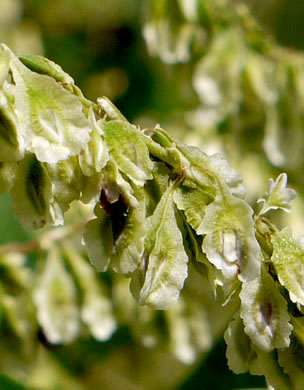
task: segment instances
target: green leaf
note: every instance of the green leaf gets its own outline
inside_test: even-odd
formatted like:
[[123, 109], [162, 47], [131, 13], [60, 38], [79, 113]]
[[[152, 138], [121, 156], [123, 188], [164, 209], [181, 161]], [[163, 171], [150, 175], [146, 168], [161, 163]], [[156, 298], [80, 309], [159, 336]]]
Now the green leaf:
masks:
[[268, 192], [265, 193], [264, 197], [258, 200], [257, 202], [263, 202], [263, 207], [259, 213], [259, 215], [263, 215], [272, 209], [281, 209], [287, 212], [290, 212], [291, 205], [290, 204], [291, 200], [295, 199], [296, 193], [294, 190], [286, 188], [287, 182], [287, 174], [282, 172], [277, 178], [275, 183], [273, 179], [269, 179], [269, 185]]
[[279, 291], [278, 286], [273, 280], [271, 276], [263, 268], [260, 277], [248, 282], [244, 283], [240, 294], [241, 302], [241, 310], [240, 315], [244, 322], [246, 334], [250, 337], [253, 343], [260, 349], [267, 352], [271, 351], [275, 348], [288, 348], [290, 341], [290, 335], [292, 330], [292, 326], [289, 321], [289, 317], [287, 309], [287, 303]]
[[255, 237], [252, 217], [252, 210], [246, 202], [241, 199], [235, 198], [226, 194], [225, 199], [218, 198], [206, 208], [205, 215], [198, 234], [205, 234], [202, 248], [210, 262], [223, 272], [224, 276], [228, 279], [232, 279], [237, 276], [242, 281], [247, 281], [255, 279], [259, 275], [260, 269], [260, 262], [259, 257], [260, 253], [260, 249]]
[[69, 343], [76, 339], [79, 333], [79, 314], [77, 304], [76, 288], [70, 274], [66, 271], [59, 253], [54, 246], [48, 254], [45, 266], [42, 272], [39, 276], [35, 284], [33, 294], [33, 300], [37, 310], [37, 315], [38, 321], [44, 332], [47, 338], [50, 342], [55, 344], [60, 343]]
[[292, 238], [292, 232], [288, 227], [279, 232], [274, 233], [271, 237], [271, 241], [273, 245], [273, 252], [271, 260], [278, 276], [279, 281], [288, 291], [292, 302], [304, 305], [304, 251], [302, 247], [294, 242]]
[[51, 77], [33, 72], [23, 65], [5, 45], [1, 45], [3, 49], [11, 54], [11, 68], [14, 81], [16, 85], [14, 90], [15, 102], [15, 111], [20, 118], [19, 125], [19, 141], [21, 149], [25, 149], [36, 154], [38, 160], [43, 162], [54, 163], [79, 154], [83, 147], [89, 140], [89, 134], [92, 129], [90, 123], [85, 116], [83, 112], [83, 107], [78, 98], [67, 91]]
[[152, 179], [152, 173], [153, 165], [150, 159], [148, 149], [142, 135], [139, 130], [137, 130], [135, 126], [130, 125], [128, 122], [120, 120], [105, 122], [102, 127], [105, 135], [105, 140], [108, 147], [111, 158], [113, 159], [118, 166], [121, 172], [138, 186], [143, 186], [148, 179]]
[[185, 251], [182, 234], [179, 228], [173, 198], [172, 186], [170, 186], [163, 195], [153, 214], [147, 219], [146, 224], [147, 228], [144, 251], [139, 269], [132, 276], [131, 291], [140, 304], [147, 304], [153, 308], [160, 309], [168, 309], [171, 305], [177, 301], [181, 289], [187, 276], [187, 264], [188, 258]]

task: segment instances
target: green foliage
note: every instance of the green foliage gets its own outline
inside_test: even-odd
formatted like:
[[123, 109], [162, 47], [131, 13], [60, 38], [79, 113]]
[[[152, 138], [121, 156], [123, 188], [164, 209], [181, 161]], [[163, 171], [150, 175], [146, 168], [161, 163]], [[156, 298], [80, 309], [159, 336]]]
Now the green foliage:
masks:
[[[277, 209], [289, 212], [296, 192], [287, 187], [287, 173], [279, 174], [276, 180], [270, 179], [267, 192], [257, 201], [264, 203], [260, 211], [251, 199], [246, 198], [241, 175], [219, 154], [206, 154], [199, 148], [178, 140], [159, 126], [132, 125], [108, 98], [86, 99], [71, 77], [54, 62], [40, 56], [15, 54], [3, 43], [0, 52], [0, 192], [10, 194], [16, 215], [26, 230], [47, 229], [27, 244], [0, 247], [0, 266], [1, 270], [0, 305], [2, 326], [9, 330], [8, 340], [4, 340], [1, 350], [9, 359], [0, 363], [10, 373], [10, 359], [32, 374], [26, 383], [53, 389], [60, 382], [67, 388], [75, 383], [64, 370], [59, 369], [50, 355], [40, 351], [35, 338], [37, 334], [50, 346], [68, 345], [88, 335], [101, 343], [109, 340], [118, 328], [127, 326], [133, 339], [147, 348], [157, 347], [173, 354], [182, 362], [190, 364], [211, 347], [215, 339], [225, 330], [228, 365], [233, 372], [265, 376], [267, 383], [277, 389], [300, 388], [303, 381], [303, 246], [293, 238], [287, 222], [274, 213]], [[284, 167], [301, 194], [296, 173], [302, 163], [303, 72], [298, 57], [277, 47], [265, 37], [244, 8], [219, 1], [163, 1], [146, 2], [146, 18], [143, 31], [150, 52], [172, 67], [172, 75], [184, 69], [189, 90], [176, 87], [181, 102], [184, 94], [189, 98], [181, 128], [192, 128], [192, 136], [204, 129], [210, 138], [227, 141], [225, 155], [238, 167], [248, 162], [246, 154], [261, 154], [266, 170], [260, 174], [262, 182], [268, 174], [278, 174], [276, 167]], [[45, 365], [49, 366], [48, 373], [61, 372], [48, 386], [32, 373]], [[38, 364], [33, 367], [26, 357], [36, 355]], [[84, 249], [80, 244], [82, 235], [90, 262], [101, 275], [89, 264]], [[34, 259], [26, 258], [23, 252], [36, 252]], [[171, 127], [170, 117], [179, 104], [174, 103], [167, 122]], [[16, 346], [16, 357], [10, 347], [11, 339]], [[260, 170], [261, 161], [254, 163], [255, 169]]]

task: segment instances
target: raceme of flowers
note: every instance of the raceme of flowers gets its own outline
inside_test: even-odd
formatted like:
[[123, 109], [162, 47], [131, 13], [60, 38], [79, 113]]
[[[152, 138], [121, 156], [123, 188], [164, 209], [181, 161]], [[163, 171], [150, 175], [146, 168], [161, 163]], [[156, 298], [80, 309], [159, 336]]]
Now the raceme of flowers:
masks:
[[[40, 56], [17, 56], [3, 43], [0, 52], [0, 98], [1, 104], [0, 193], [9, 192], [17, 215], [25, 228], [30, 230], [63, 224], [65, 214], [74, 200], [94, 205], [94, 217], [86, 224], [83, 238], [91, 263], [101, 272], [109, 271], [129, 278], [132, 295], [139, 304], [154, 310], [169, 310], [167, 323], [171, 325], [173, 341], [183, 324], [179, 319], [188, 298], [182, 291], [192, 266], [200, 269], [201, 283], [209, 283], [212, 291], [222, 290], [226, 303], [236, 300], [238, 308], [225, 334], [228, 362], [231, 369], [239, 373], [249, 370], [252, 374], [265, 375], [269, 384], [279, 389], [291, 388], [300, 389], [303, 375], [303, 291], [304, 249], [294, 240], [288, 227], [281, 231], [264, 215], [271, 209], [289, 210], [295, 192], [286, 188], [287, 176], [283, 173], [275, 181], [270, 179], [268, 191], [260, 201], [264, 204], [257, 216], [244, 198], [245, 194], [241, 176], [218, 154], [209, 156], [196, 147], [186, 145], [171, 137], [160, 127], [142, 130], [128, 122], [107, 98], [99, 98], [96, 103], [87, 100], [71, 78], [56, 64]], [[116, 325], [109, 296], [95, 281], [95, 277], [81, 257], [69, 249], [64, 249], [66, 263], [74, 275], [82, 292], [82, 312], [75, 311], [76, 290], [57, 247], [49, 249], [45, 265], [33, 292], [33, 302], [37, 310], [37, 320], [52, 343], [71, 341], [79, 331], [78, 315], [98, 339], [107, 339], [114, 332]], [[176, 344], [176, 354], [191, 362], [195, 353], [186, 341], [184, 346]], [[208, 345], [208, 341], [198, 340], [198, 345]], [[96, 316], [101, 325], [96, 327]]]

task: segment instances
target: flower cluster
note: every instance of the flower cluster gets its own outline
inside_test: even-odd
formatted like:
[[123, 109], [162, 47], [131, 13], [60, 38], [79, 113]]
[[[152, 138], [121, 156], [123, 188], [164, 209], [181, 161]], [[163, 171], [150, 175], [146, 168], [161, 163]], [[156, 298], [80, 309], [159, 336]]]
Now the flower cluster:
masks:
[[[128, 122], [109, 100], [101, 98], [95, 103], [87, 100], [71, 79], [59, 66], [44, 58], [33, 56], [16, 56], [3, 44], [0, 51], [0, 112], [1, 118], [0, 175], [1, 193], [10, 192], [17, 215], [25, 228], [34, 229], [63, 223], [65, 214], [73, 201], [78, 200], [94, 206], [94, 216], [84, 227], [84, 241], [91, 263], [100, 271], [131, 278], [130, 288], [136, 302], [149, 307], [145, 315], [153, 317], [153, 310], [169, 310], [166, 316], [176, 355], [190, 363], [197, 352], [209, 346], [209, 340], [198, 337], [197, 325], [185, 326], [184, 317], [192, 318], [192, 322], [205, 324], [204, 314], [183, 290], [191, 290], [191, 268], [199, 270], [201, 284], [208, 283], [213, 292], [220, 290], [226, 302], [234, 301], [237, 311], [225, 334], [229, 364], [234, 371], [265, 375], [269, 384], [279, 389], [299, 387], [303, 373], [300, 362], [295, 366], [290, 364], [291, 358], [301, 362], [304, 294], [303, 289], [304, 249], [292, 239], [289, 229], [279, 230], [263, 215], [271, 209], [288, 209], [296, 193], [286, 188], [287, 178], [283, 173], [275, 182], [271, 179], [268, 191], [263, 198], [264, 206], [258, 215], [253, 216], [253, 210], [244, 199], [245, 194], [241, 176], [218, 154], [209, 156], [196, 147], [186, 145], [174, 139], [158, 126], [153, 129], [141, 130]], [[33, 290], [33, 302], [37, 311], [37, 319], [51, 343], [71, 342], [79, 332], [79, 317], [97, 339], [105, 340], [113, 333], [117, 325], [107, 288], [99, 283], [91, 269], [73, 249], [63, 242], [59, 253], [57, 246], [51, 247]], [[147, 331], [143, 340], [149, 346], [157, 337]], [[81, 309], [77, 309], [77, 291], [81, 292]], [[77, 290], [66, 268], [73, 274], [78, 286]], [[174, 344], [181, 333], [185, 338]], [[190, 334], [195, 335], [196, 341], [190, 342]]]

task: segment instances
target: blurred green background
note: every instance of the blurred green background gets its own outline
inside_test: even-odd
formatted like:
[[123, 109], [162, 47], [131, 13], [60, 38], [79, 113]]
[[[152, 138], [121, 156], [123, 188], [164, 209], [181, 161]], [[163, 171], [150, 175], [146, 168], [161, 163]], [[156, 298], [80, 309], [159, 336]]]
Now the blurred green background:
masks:
[[[295, 216], [277, 218], [279, 223], [289, 223], [298, 234], [303, 233], [301, 214], [303, 210], [303, 106], [298, 95], [302, 90], [304, 58], [302, 52], [304, 45], [304, 4], [302, 0], [226, 1], [222, 0], [194, 1], [99, 0], [0, 0], [0, 41], [4, 42], [18, 54], [26, 53], [41, 54], [57, 63], [72, 76], [88, 98], [92, 100], [104, 95], [110, 98], [130, 121], [145, 127], [152, 127], [157, 123], [188, 143], [199, 145], [207, 152], [219, 151], [226, 155], [236, 169], [243, 173], [249, 199], [253, 204], [266, 188], [268, 178], [283, 170], [288, 172], [292, 185], [299, 193]], [[225, 354], [225, 345], [221, 337], [233, 312], [233, 308], [223, 315], [220, 304], [212, 314], [205, 301], [208, 324], [215, 328], [208, 346], [200, 347], [193, 341], [196, 357], [189, 365], [181, 362], [175, 344], [179, 342], [178, 331], [174, 337], [173, 326], [160, 314], [153, 317], [153, 321], [135, 318], [120, 320], [120, 306], [124, 306], [124, 299], [112, 301], [117, 314], [118, 329], [108, 341], [97, 341], [87, 330], [71, 343], [56, 345], [49, 343], [41, 325], [36, 323], [31, 331], [18, 331], [20, 326], [14, 306], [20, 294], [26, 294], [39, 271], [37, 258], [41, 255], [35, 253], [26, 257], [25, 263], [11, 266], [4, 259], [0, 265], [1, 274], [0, 305], [0, 389], [144, 389], [209, 389], [222, 390], [266, 387], [264, 378], [233, 374], [228, 369]], [[16, 218], [8, 195], [0, 198], [0, 244], [33, 240], [39, 233], [24, 232]], [[214, 77], [224, 97], [217, 108], [216, 94], [209, 85], [207, 93], [202, 73]], [[162, 340], [157, 347], [147, 348], [140, 339], [150, 327]], [[18, 282], [18, 292], [6, 290], [7, 281], [18, 279], [22, 266], [31, 272], [26, 281]], [[113, 293], [116, 278], [111, 275], [96, 275]], [[282, 97], [273, 104], [266, 96], [274, 91]], [[69, 222], [74, 223], [84, 216], [77, 208]], [[207, 301], [209, 295], [198, 291], [198, 295]], [[159, 20], [169, 20], [169, 24], [158, 24]], [[242, 62], [247, 55], [254, 60]], [[187, 329], [187, 319], [182, 325]], [[29, 342], [31, 346], [23, 348]]]

